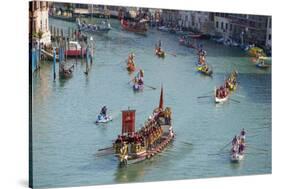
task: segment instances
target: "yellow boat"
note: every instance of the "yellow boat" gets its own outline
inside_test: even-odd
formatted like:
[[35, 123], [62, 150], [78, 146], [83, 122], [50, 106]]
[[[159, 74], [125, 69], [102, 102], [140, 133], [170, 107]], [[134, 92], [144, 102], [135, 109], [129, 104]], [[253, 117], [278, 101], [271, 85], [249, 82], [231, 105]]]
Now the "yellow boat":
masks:
[[266, 55], [264, 51], [262, 51], [264, 50], [258, 47], [253, 47], [248, 50], [248, 54], [252, 57], [258, 57], [263, 56], [261, 57], [266, 57]]

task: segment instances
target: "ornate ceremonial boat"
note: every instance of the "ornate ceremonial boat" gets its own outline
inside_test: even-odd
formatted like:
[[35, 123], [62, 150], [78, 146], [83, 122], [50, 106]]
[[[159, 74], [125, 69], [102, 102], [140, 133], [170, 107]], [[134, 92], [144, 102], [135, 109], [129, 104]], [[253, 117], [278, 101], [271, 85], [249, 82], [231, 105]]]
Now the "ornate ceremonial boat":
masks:
[[123, 19], [122, 18], [120, 23], [122, 28], [123, 29], [127, 31], [136, 33], [141, 34], [146, 34], [146, 33], [148, 29], [147, 30], [146, 20], [142, 20], [138, 22], [130, 22], [126, 20]]
[[118, 159], [121, 166], [136, 163], [144, 160], [149, 159], [155, 155], [163, 151], [168, 144], [172, 141], [175, 135], [172, 128], [171, 119], [171, 108], [167, 107], [164, 110], [163, 101], [163, 90], [161, 87], [161, 92], [159, 106], [153, 112], [153, 113], [145, 123], [143, 127], [139, 130], [135, 132], [135, 110], [128, 110], [122, 111], [122, 132], [113, 144], [113, 150], [115, 154]]

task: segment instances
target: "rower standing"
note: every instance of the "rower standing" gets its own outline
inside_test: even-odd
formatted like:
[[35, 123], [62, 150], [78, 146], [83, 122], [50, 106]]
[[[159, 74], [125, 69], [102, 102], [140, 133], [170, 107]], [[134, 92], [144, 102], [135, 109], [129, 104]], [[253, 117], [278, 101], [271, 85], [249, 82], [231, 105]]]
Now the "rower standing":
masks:
[[103, 106], [100, 113], [102, 116], [106, 117], [107, 111], [107, 107], [105, 106]]

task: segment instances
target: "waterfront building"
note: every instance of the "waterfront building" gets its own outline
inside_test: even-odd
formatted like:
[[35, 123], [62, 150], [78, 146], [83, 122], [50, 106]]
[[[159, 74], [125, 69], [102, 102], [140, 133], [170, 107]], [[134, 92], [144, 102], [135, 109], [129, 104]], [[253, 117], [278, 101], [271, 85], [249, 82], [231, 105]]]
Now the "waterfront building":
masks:
[[178, 10], [172, 10], [164, 9], [162, 10], [161, 19], [161, 23], [164, 25], [173, 26], [171, 27], [176, 27], [178, 24], [180, 20], [180, 15]]
[[272, 28], [271, 30], [272, 26], [272, 19], [270, 15], [268, 18], [267, 24], [267, 28], [266, 41], [266, 47], [270, 49], [271, 49], [272, 43], [272, 38], [271, 40], [272, 36]]
[[232, 37], [233, 30], [233, 26], [230, 19], [229, 18], [229, 14], [227, 13], [214, 13], [214, 20], [215, 36], [225, 37], [224, 38], [224, 39], [228, 39], [226, 38]]
[[49, 44], [51, 41], [51, 35], [49, 29], [49, 18], [48, 14], [49, 10], [49, 2], [39, 1], [32, 1], [30, 2], [29, 3], [29, 35], [30, 39], [34, 38], [44, 44]]
[[208, 12], [194, 11], [179, 11], [180, 19], [178, 20], [178, 24], [182, 27], [186, 29], [195, 31], [200, 32], [205, 34], [209, 34], [213, 32], [213, 16], [212, 14]]
[[251, 15], [235, 14], [229, 14], [228, 18], [230, 19], [233, 26], [233, 30], [232, 37], [237, 40], [241, 42], [239, 43], [246, 44], [253, 44], [265, 47], [267, 38], [267, 28], [268, 16]]

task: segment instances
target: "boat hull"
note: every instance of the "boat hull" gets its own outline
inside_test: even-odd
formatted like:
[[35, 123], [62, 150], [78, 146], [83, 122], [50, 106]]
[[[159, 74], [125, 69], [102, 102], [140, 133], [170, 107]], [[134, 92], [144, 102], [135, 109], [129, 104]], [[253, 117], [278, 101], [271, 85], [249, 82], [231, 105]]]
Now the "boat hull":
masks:
[[231, 162], [236, 162], [236, 163], [244, 159], [244, 155], [242, 154], [236, 153], [232, 153], [230, 157]]
[[147, 28], [146, 27], [142, 29], [140, 28], [133, 28], [128, 26], [124, 24], [123, 23], [121, 20], [121, 27], [122, 29], [127, 31], [132, 32], [139, 34], [145, 35], [147, 31]]
[[142, 85], [134, 84], [133, 86], [133, 90], [136, 92], [143, 91], [144, 87], [144, 85]]
[[227, 101], [228, 100], [228, 96], [224, 97], [226, 98], [221, 98], [215, 97], [215, 103], [223, 103]]
[[112, 121], [112, 117], [111, 116], [108, 116], [104, 118], [103, 116], [100, 120], [98, 117], [95, 123], [98, 124], [107, 123], [111, 121]]
[[212, 76], [213, 72], [210, 68], [208, 71], [207, 71], [203, 69], [203, 66], [197, 66], [197, 70], [198, 72], [204, 74], [202, 75]]
[[151, 158], [156, 155], [160, 153], [165, 149], [166, 149], [167, 145], [171, 143], [173, 140], [175, 136], [174, 134], [172, 135], [163, 136], [161, 139], [161, 142], [155, 147], [142, 153], [138, 155], [131, 156], [129, 155], [126, 159], [125, 161], [120, 161], [119, 164], [121, 166], [129, 165], [137, 163]]

